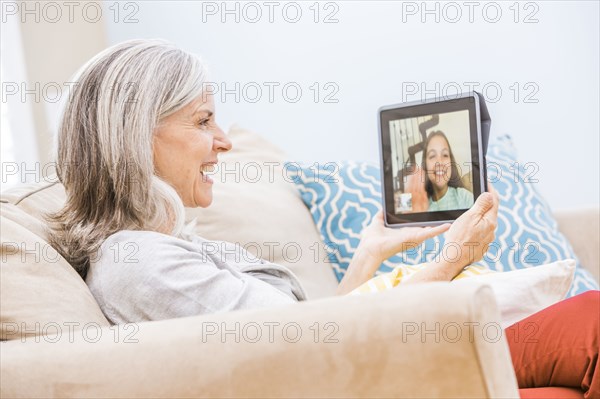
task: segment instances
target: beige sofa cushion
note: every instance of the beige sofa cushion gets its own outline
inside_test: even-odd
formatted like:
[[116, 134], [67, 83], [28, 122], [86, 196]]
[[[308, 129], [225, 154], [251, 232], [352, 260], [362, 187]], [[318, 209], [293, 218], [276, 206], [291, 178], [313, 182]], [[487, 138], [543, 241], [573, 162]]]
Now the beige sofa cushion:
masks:
[[214, 176], [213, 195], [213, 203], [209, 208], [186, 209], [188, 220], [197, 219], [196, 234], [208, 239], [229, 241], [238, 244], [257, 256], [290, 268], [299, 278], [310, 299], [334, 295], [337, 285], [337, 281], [330, 264], [326, 262], [326, 250], [310, 214], [293, 183], [284, 177], [285, 154], [277, 147], [257, 134], [234, 126], [229, 133], [232, 144], [232, 150], [220, 155], [220, 163]]
[[34, 218], [26, 218], [15, 220], [45, 240], [48, 240], [45, 219], [45, 215], [50, 212], [58, 211], [63, 205], [66, 198], [66, 194], [63, 186], [59, 183], [54, 176], [38, 183], [23, 184], [10, 189], [2, 194], [2, 200], [8, 202], [17, 206], [17, 208]]
[[0, 272], [0, 340], [18, 339], [28, 335], [39, 335], [52, 334], [58, 331], [67, 334], [71, 331], [94, 325], [109, 326], [108, 322], [82, 279], [61, 255], [56, 252], [41, 235], [44, 231], [44, 224], [33, 216], [26, 213], [16, 205], [3, 202], [0, 206], [1, 265]]
[[0, 362], [2, 380], [2, 397], [50, 398], [331, 398], [518, 398], [517, 383], [506, 338], [498, 328], [499, 315], [492, 290], [473, 282], [460, 287], [447, 283], [416, 284], [399, 289], [360, 297], [342, 296], [271, 308], [257, 309], [142, 323], [103, 330], [97, 342], [76, 334], [72, 344], [64, 336], [57, 342], [51, 338], [32, 345], [10, 342], [3, 344]]
[[560, 230], [570, 242], [581, 263], [595, 278], [597, 282], [600, 282], [600, 208], [596, 206], [594, 207], [584, 207], [573, 209], [559, 209], [552, 212], [557, 221]]

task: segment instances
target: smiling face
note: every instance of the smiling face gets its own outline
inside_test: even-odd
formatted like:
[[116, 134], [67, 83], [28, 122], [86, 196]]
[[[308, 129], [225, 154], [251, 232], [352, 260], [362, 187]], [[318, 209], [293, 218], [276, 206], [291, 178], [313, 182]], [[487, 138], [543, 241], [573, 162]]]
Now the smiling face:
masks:
[[213, 95], [207, 94], [201, 96], [176, 112], [162, 119], [157, 128], [154, 135], [153, 151], [154, 155], [154, 166], [156, 174], [174, 187], [186, 207], [208, 207], [212, 201], [212, 190], [213, 180], [203, 172], [212, 171], [218, 161], [217, 157], [220, 152], [229, 151], [232, 147], [231, 142], [215, 121], [215, 113]]
[[425, 153], [427, 174], [428, 177], [435, 189], [439, 190], [443, 190], [446, 188], [451, 177], [451, 158], [449, 145], [445, 138], [438, 134], [430, 139]]

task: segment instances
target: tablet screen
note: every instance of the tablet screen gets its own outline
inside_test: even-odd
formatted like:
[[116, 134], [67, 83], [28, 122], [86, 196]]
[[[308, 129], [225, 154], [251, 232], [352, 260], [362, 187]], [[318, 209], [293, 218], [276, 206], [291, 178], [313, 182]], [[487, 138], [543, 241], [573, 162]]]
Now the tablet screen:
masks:
[[384, 196], [386, 220], [389, 224], [430, 224], [454, 220], [473, 205], [474, 201], [482, 193], [482, 162], [478, 99], [475, 95], [453, 100], [401, 105], [382, 108], [380, 114]]

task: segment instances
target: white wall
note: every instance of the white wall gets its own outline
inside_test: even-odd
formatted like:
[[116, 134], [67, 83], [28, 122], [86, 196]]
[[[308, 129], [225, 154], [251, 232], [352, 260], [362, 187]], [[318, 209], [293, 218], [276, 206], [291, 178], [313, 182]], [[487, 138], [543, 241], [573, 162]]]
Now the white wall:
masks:
[[[16, 185], [27, 182], [40, 182], [55, 172], [54, 161], [54, 138], [56, 134], [61, 110], [67, 100], [72, 74], [88, 59], [107, 46], [105, 26], [100, 20], [94, 21], [86, 16], [94, 17], [94, 3], [87, 0], [82, 2], [0, 2], [1, 19], [0, 28], [0, 54], [2, 70], [0, 77], [2, 92], [2, 121], [0, 128], [1, 160], [0, 191], [7, 190]], [[81, 12], [88, 9], [88, 15]]]
[[21, 100], [20, 96], [8, 94], [18, 91], [18, 82], [24, 82], [26, 78], [23, 50], [20, 45], [21, 41], [21, 32], [16, 19], [8, 19], [1, 25], [0, 46], [0, 54], [9, 54], [10, 59], [4, 58], [0, 59], [0, 70], [2, 86], [2, 98], [0, 106], [1, 113], [0, 130], [0, 154], [1, 160], [0, 169], [0, 189], [18, 184], [22, 182], [36, 182], [35, 173], [18, 173], [24, 169], [28, 171], [35, 170], [35, 164], [39, 159], [36, 142], [35, 129], [32, 116], [32, 104]]
[[[257, 2], [263, 17], [256, 23], [248, 22], [255, 16], [256, 6], [246, 6], [246, 20], [243, 13], [245, 3], [227, 2], [229, 10], [238, 6], [240, 21], [235, 21], [236, 14], [212, 15], [205, 11], [222, 10], [222, 2], [137, 2], [136, 23], [109, 23], [109, 43], [137, 37], [163, 37], [203, 56], [212, 69], [212, 80], [234, 87], [234, 83], [256, 82], [264, 87], [263, 98], [255, 103], [229, 95], [223, 103], [217, 99], [217, 115], [224, 127], [237, 122], [264, 135], [285, 149], [294, 161], [327, 161], [344, 159], [377, 160], [376, 111], [378, 106], [421, 98], [423, 91], [408, 97], [406, 86], [447, 87], [451, 95], [457, 85], [466, 92], [473, 81], [477, 89], [488, 88], [489, 107], [492, 117], [492, 134], [510, 133], [514, 137], [523, 162], [539, 163], [538, 186], [554, 208], [569, 207], [599, 203], [599, 18], [599, 4], [595, 1], [572, 2], [550, 1], [517, 3], [520, 21], [515, 24], [515, 2], [477, 3], [470, 22], [469, 9], [465, 2], [445, 3], [427, 2], [428, 9], [439, 8], [438, 23], [435, 14], [421, 15], [423, 2], [394, 2], [350, 1], [332, 3], [325, 10], [325, 2], [319, 3], [320, 19], [334, 10], [337, 23], [314, 23], [313, 2], [301, 2], [302, 17], [298, 23], [287, 22], [281, 14], [285, 3], [277, 3], [273, 15], [274, 23], [269, 23], [268, 4]], [[284, 99], [279, 86], [271, 104], [264, 82], [297, 82], [304, 91], [300, 101], [292, 104]], [[336, 103], [314, 102], [310, 85], [315, 82], [335, 84], [320, 93], [325, 94], [337, 86]], [[497, 6], [503, 11], [499, 21], [491, 24]], [[523, 96], [534, 91], [534, 103], [525, 103]], [[523, 19], [531, 13], [538, 22], [524, 24]], [[294, 18], [293, 5], [287, 7], [288, 19]], [[459, 22], [453, 24], [457, 9], [463, 14]], [[495, 90], [498, 86], [503, 93], [497, 100]], [[514, 96], [517, 86], [521, 96], [516, 102]], [[419, 7], [415, 16], [409, 13]], [[432, 94], [443, 95], [442, 89]]]

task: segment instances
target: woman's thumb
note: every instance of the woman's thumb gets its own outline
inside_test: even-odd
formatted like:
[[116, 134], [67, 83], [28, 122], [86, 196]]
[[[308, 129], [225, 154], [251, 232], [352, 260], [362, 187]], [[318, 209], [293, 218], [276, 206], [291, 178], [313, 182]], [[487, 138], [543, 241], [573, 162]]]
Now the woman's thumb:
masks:
[[489, 192], [483, 192], [477, 199], [473, 207], [471, 208], [473, 212], [479, 215], [484, 215], [489, 210], [493, 207], [493, 201], [494, 203], [493, 195]]

